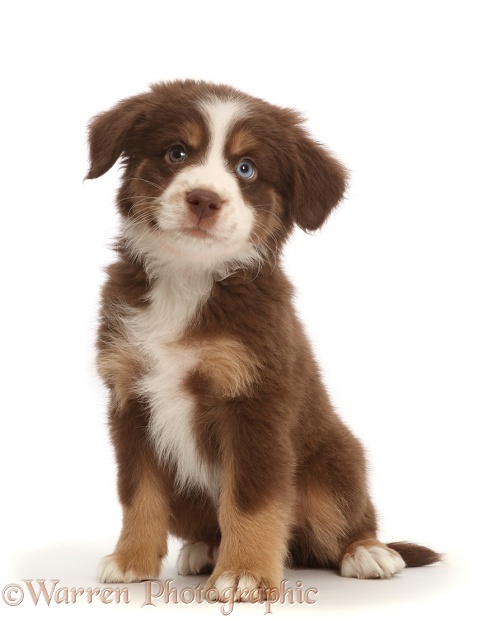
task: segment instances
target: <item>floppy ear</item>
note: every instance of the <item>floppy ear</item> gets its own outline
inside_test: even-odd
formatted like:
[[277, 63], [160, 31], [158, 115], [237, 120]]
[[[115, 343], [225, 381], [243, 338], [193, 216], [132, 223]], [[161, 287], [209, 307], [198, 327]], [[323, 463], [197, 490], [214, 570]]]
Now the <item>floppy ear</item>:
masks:
[[294, 161], [293, 178], [293, 190], [290, 203], [291, 213], [296, 224], [305, 231], [313, 231], [322, 226], [332, 210], [342, 198], [346, 189], [348, 176], [347, 171], [343, 165], [329, 154], [322, 146], [315, 142], [302, 132], [296, 144], [296, 156]]
[[107, 172], [114, 164], [123, 152], [140, 118], [144, 116], [144, 95], [138, 95], [121, 101], [109, 110], [97, 115], [90, 121], [88, 129], [88, 138], [90, 158], [90, 167], [86, 179], [92, 179], [96, 178]]

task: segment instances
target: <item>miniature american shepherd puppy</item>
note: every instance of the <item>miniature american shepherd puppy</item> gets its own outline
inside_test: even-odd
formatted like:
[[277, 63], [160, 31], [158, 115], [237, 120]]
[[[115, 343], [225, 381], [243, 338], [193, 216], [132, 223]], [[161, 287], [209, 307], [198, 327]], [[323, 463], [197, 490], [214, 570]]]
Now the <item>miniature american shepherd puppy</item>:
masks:
[[229, 588], [238, 600], [262, 598], [280, 587], [284, 567], [337, 568], [344, 577], [389, 578], [406, 567], [435, 563], [440, 556], [428, 548], [404, 542], [384, 544], [377, 539], [377, 520], [368, 492], [363, 448], [333, 410], [309, 343], [292, 305], [293, 290], [281, 267], [281, 248], [296, 224], [305, 230], [318, 230], [343, 196], [347, 180], [346, 168], [305, 132], [301, 115], [227, 87], [192, 80], [153, 84], [149, 91], [126, 99], [92, 119], [89, 128], [90, 167], [87, 178], [94, 179], [108, 171], [120, 157], [124, 168], [117, 203], [121, 221], [115, 262], [109, 266], [102, 293], [97, 368], [110, 393], [108, 419], [118, 467], [118, 491], [123, 510], [122, 530], [114, 552], [103, 559], [98, 570], [101, 582], [134, 582], [159, 577], [169, 533], [184, 541], [178, 560], [179, 575], [211, 574], [205, 587], [219, 595]]

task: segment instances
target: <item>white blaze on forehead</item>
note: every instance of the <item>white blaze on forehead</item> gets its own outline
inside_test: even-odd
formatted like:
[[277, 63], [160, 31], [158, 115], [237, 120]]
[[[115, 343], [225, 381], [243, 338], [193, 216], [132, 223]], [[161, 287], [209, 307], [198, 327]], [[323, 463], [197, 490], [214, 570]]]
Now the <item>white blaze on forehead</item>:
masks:
[[210, 136], [210, 140], [205, 161], [207, 164], [214, 163], [220, 164], [224, 167], [226, 163], [224, 155], [227, 138], [232, 127], [235, 122], [246, 115], [248, 110], [248, 105], [244, 101], [235, 99], [229, 99], [223, 100], [213, 97], [214, 98], [200, 102], [200, 107], [208, 125]]

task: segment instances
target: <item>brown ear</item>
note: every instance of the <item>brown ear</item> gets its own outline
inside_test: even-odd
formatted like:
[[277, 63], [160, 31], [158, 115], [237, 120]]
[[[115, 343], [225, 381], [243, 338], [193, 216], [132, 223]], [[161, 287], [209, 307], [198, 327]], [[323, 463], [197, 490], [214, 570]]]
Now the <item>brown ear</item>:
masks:
[[346, 189], [348, 175], [345, 167], [328, 153], [325, 149], [302, 132], [296, 144], [296, 157], [294, 161], [293, 180], [293, 189], [290, 206], [293, 218], [297, 225], [305, 231], [313, 231], [322, 226], [332, 210], [342, 198]]
[[144, 114], [144, 98], [142, 94], [121, 101], [109, 110], [97, 115], [90, 121], [88, 129], [88, 138], [90, 158], [90, 167], [86, 179], [93, 179], [102, 175], [110, 169], [125, 150], [128, 141], [140, 119]]

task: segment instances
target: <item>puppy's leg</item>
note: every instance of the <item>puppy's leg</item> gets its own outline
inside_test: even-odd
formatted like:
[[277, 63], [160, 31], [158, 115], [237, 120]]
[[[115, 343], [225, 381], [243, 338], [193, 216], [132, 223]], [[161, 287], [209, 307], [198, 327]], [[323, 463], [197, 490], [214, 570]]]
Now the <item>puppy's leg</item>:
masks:
[[[299, 523], [292, 540], [292, 567], [334, 568], [338, 567], [342, 576], [364, 579], [381, 578], [389, 578], [404, 568], [406, 564], [399, 553], [376, 539], [374, 529], [361, 535], [356, 533], [352, 536], [353, 543], [350, 536], [351, 532], [346, 518], [338, 506], [334, 497], [330, 492], [324, 489], [319, 494], [308, 491], [302, 491], [298, 514]], [[363, 516], [372, 523], [373, 516], [367, 513]], [[372, 506], [368, 510], [372, 512]]]
[[160, 467], [144, 433], [146, 415], [137, 402], [129, 402], [124, 410], [119, 411], [116, 416], [110, 418], [113, 437], [119, 471], [118, 476], [119, 494], [123, 509], [123, 521], [121, 534], [113, 554], [104, 557], [99, 565], [98, 578], [100, 582], [134, 582], [157, 577], [160, 573], [161, 563], [167, 552], [167, 530], [169, 509], [164, 471]]
[[[285, 505], [278, 500], [269, 500], [260, 508], [247, 510], [239, 505], [231, 489], [223, 490], [220, 502], [220, 519], [222, 534], [219, 556], [214, 570], [207, 584], [207, 589], [215, 588], [221, 599], [228, 592], [233, 593], [236, 600], [253, 601], [267, 597], [271, 590], [279, 588], [283, 575], [284, 560], [286, 551], [287, 531]], [[261, 492], [266, 488], [261, 487]]]
[[340, 507], [340, 502], [336, 495], [320, 478], [316, 478], [312, 475], [306, 475], [299, 485], [295, 522], [295, 526], [292, 532], [290, 563], [294, 568], [335, 568], [339, 564], [344, 552], [344, 544], [348, 545], [347, 539], [350, 533], [349, 526], [345, 509]]
[[[215, 589], [220, 599], [228, 597], [238, 601], [256, 601], [261, 598], [275, 598], [282, 581], [293, 498], [291, 487], [292, 462], [288, 460], [291, 449], [290, 444], [277, 444], [281, 437], [274, 431], [271, 438], [260, 436], [260, 424], [255, 431], [253, 420], [235, 414], [237, 427], [230, 427], [228, 442], [224, 444], [223, 463], [223, 478], [219, 509], [219, 519], [221, 530], [221, 541], [218, 561], [212, 574], [207, 583], [207, 589]], [[268, 445], [268, 449], [260, 449], [263, 441]]]
[[363, 453], [360, 445], [343, 427], [339, 443], [335, 434], [329, 434], [327, 444], [338, 444], [339, 448], [323, 450], [314, 461], [314, 468], [322, 471], [320, 475], [313, 474], [311, 470], [302, 476], [298, 495], [297, 524], [292, 541], [293, 566], [307, 566], [331, 568], [339, 568], [342, 576], [362, 578], [389, 578], [406, 566], [400, 553], [376, 540], [377, 525], [375, 511], [368, 494]]
[[129, 502], [123, 504], [123, 521], [121, 534], [113, 554], [104, 557], [99, 565], [98, 578], [100, 582], [132, 582], [155, 578], [160, 574], [161, 562], [167, 551], [166, 531], [167, 527], [167, 506], [160, 488], [159, 484], [150, 470], [143, 470], [137, 473], [137, 486]]

